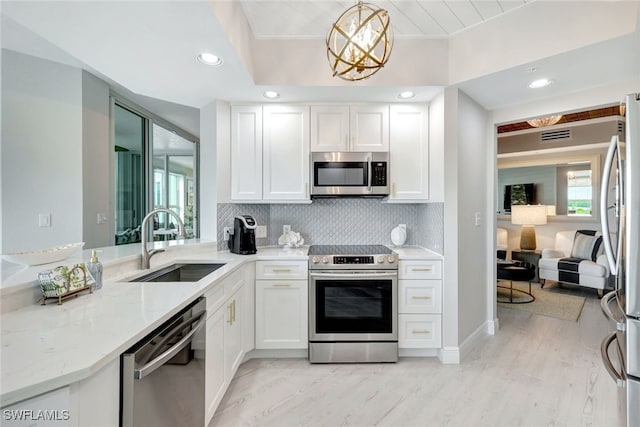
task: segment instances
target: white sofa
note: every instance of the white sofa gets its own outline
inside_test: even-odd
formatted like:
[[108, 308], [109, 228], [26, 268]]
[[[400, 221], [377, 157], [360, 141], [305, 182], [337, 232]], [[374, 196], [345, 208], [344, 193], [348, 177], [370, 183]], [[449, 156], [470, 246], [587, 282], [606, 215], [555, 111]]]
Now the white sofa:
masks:
[[[610, 273], [604, 250], [604, 246], [598, 242], [598, 237], [601, 242], [601, 233], [591, 230], [569, 230], [556, 233], [555, 242], [555, 247], [551, 249], [543, 249], [539, 263], [539, 276], [543, 287], [546, 280], [552, 280], [558, 282], [569, 283], [597, 289], [600, 296], [602, 296], [603, 290], [607, 285]], [[587, 232], [595, 234], [589, 237]]]

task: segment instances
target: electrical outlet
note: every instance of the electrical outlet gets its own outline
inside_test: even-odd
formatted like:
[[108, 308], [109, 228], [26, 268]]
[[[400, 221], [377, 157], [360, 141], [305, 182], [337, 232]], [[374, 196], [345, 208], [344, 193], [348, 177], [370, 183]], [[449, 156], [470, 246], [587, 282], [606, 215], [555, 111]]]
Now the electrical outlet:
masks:
[[266, 238], [267, 236], [267, 226], [265, 225], [259, 225], [256, 227], [255, 236], [257, 238]]
[[480, 226], [481, 222], [481, 213], [479, 212], [475, 212], [475, 225], [476, 227]]
[[224, 241], [228, 241], [230, 238], [231, 233], [232, 229], [231, 227], [224, 227], [223, 231], [224, 235], [223, 239]]
[[51, 213], [46, 213], [48, 214], [39, 214], [38, 221], [39, 227], [51, 227]]

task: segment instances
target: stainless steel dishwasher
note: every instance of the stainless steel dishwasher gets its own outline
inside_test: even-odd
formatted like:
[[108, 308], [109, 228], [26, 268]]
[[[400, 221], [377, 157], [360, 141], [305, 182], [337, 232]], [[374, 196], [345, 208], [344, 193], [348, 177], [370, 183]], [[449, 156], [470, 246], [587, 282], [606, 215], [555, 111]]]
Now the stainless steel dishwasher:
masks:
[[203, 426], [205, 415], [205, 372], [206, 304], [204, 298], [199, 298], [121, 355], [120, 425], [124, 427], [171, 426]]

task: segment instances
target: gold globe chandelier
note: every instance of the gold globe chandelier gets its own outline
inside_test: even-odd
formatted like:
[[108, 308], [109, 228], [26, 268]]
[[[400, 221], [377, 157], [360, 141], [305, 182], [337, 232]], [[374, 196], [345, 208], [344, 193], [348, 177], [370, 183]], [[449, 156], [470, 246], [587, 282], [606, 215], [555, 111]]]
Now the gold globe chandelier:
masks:
[[535, 119], [527, 120], [527, 123], [532, 126], [537, 128], [540, 127], [544, 127], [553, 125], [557, 123], [561, 120], [563, 116], [561, 115], [551, 115], [553, 116], [544, 117]]
[[333, 75], [348, 81], [356, 81], [365, 79], [373, 75], [385, 65], [389, 58], [393, 43], [393, 39], [388, 12], [373, 5], [359, 1], [356, 5], [346, 10], [333, 25], [326, 39], [328, 61], [333, 71]]

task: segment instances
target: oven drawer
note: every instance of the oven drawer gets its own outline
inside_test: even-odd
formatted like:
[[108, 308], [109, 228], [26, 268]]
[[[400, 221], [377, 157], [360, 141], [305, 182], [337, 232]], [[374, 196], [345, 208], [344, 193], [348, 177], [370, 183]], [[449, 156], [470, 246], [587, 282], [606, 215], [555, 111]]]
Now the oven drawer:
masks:
[[399, 280], [399, 294], [398, 298], [399, 304], [398, 311], [402, 314], [437, 314], [441, 313], [442, 297], [442, 284], [441, 280], [425, 280]]
[[399, 348], [441, 348], [441, 316], [436, 314], [399, 314], [398, 340]]
[[274, 261], [256, 261], [256, 280], [286, 279], [302, 279], [306, 280], [308, 272], [307, 269], [308, 261], [287, 261], [278, 260]]
[[398, 265], [398, 279], [441, 279], [442, 277], [441, 270], [442, 272], [442, 261], [438, 260], [419, 260], [415, 261], [400, 261]]

